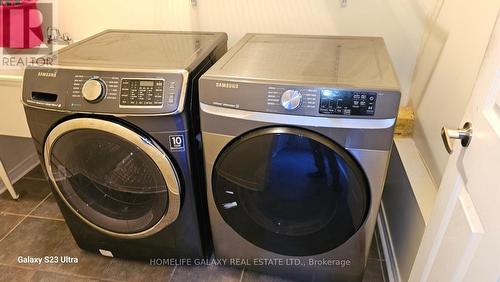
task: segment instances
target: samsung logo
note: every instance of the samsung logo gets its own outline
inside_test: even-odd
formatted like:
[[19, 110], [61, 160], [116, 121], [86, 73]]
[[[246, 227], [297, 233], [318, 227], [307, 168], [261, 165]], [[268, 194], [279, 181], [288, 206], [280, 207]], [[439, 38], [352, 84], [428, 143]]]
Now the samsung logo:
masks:
[[238, 89], [239, 88], [239, 84], [233, 83], [217, 82], [216, 85], [217, 88], [235, 89]]
[[53, 72], [44, 72], [40, 71], [39, 73], [38, 71], [38, 77], [42, 77], [55, 78], [57, 77], [57, 71]]

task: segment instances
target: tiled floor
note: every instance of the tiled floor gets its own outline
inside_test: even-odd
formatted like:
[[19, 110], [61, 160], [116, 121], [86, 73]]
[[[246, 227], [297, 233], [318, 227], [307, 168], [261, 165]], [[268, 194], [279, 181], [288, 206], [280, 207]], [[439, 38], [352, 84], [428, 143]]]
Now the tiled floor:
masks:
[[[74, 241], [61, 215], [40, 167], [39, 166], [14, 185], [21, 196], [19, 201], [11, 200], [7, 192], [0, 196], [0, 281], [175, 281], [286, 281], [279, 278], [266, 276], [243, 270], [233, 268], [212, 266], [206, 267], [156, 267], [143, 263], [118, 259], [111, 259], [96, 255], [80, 250]], [[383, 256], [378, 248], [379, 242], [376, 234], [370, 253], [364, 281], [375, 282], [386, 281], [385, 265]], [[51, 255], [75, 257], [79, 260], [78, 264], [22, 264], [17, 261], [19, 256], [41, 257]]]

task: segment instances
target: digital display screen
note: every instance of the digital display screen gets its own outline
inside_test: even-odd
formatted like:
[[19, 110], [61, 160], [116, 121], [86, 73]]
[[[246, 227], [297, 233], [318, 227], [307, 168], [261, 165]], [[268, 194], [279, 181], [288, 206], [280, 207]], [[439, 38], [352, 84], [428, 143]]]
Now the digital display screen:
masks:
[[140, 87], [153, 87], [154, 85], [154, 81], [140, 81]]
[[319, 112], [322, 114], [345, 115], [368, 116], [373, 116], [375, 113], [375, 108], [377, 96], [377, 92], [359, 91], [355, 91], [332, 89], [322, 89], [320, 97], [320, 107]]
[[159, 107], [163, 105], [164, 101], [164, 80], [142, 79], [137, 79], [123, 78], [122, 81], [120, 97], [120, 105], [123, 106], [146, 107]]

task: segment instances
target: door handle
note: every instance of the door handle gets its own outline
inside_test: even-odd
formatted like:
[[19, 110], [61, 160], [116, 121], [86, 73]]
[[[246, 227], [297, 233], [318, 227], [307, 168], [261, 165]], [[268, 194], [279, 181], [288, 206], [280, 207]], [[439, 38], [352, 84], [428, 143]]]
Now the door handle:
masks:
[[445, 127], [443, 127], [441, 131], [441, 135], [444, 145], [446, 149], [449, 154], [453, 153], [453, 149], [451, 143], [451, 139], [457, 139], [461, 140], [461, 143], [463, 147], [468, 147], [472, 139], [472, 125], [470, 122], [466, 122], [463, 127], [464, 128], [458, 129], [449, 129]]

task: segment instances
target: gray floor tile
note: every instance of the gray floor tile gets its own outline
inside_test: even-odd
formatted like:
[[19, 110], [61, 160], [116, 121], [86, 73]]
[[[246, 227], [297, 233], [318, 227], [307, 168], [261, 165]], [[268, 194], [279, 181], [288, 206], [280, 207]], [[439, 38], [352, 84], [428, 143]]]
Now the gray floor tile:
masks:
[[41, 166], [39, 165], [33, 169], [22, 178], [29, 178], [34, 179], [45, 180], [47, 179], [43, 171]]
[[283, 278], [272, 276], [262, 274], [245, 270], [243, 274], [242, 281], [243, 282], [292, 282], [292, 280], [288, 280]]
[[[60, 242], [48, 253], [57, 256], [65, 256], [78, 259], [78, 263], [72, 264], [46, 264], [41, 266], [42, 270], [60, 273], [68, 275], [86, 276], [103, 279], [112, 279], [125, 280], [120, 278], [121, 270], [110, 267], [113, 259], [105, 257], [85, 251], [79, 248], [68, 230]], [[63, 224], [66, 223], [58, 221]]]
[[14, 186], [15, 190], [20, 194], [20, 200], [13, 200], [8, 193], [3, 193], [0, 197], [0, 212], [5, 212], [18, 214], [22, 215], [26, 215], [36, 207], [50, 192], [50, 187], [47, 181], [43, 180], [24, 179], [24, 178], [17, 182]]
[[72, 275], [112, 280], [127, 281], [139, 281], [147, 278], [147, 280], [167, 281], [174, 268], [162, 267], [155, 267], [145, 263], [108, 258], [88, 252], [80, 249], [75, 242], [70, 232], [66, 226], [65, 222], [45, 219], [33, 218], [28, 217], [11, 233], [4, 240], [0, 242], [0, 263], [16, 266], [21, 265], [16, 261], [19, 256], [25, 257], [66, 256], [79, 259], [77, 264], [47, 264], [43, 263], [40, 265], [33, 264], [23, 265], [34, 269], [68, 275]]
[[367, 263], [367, 268], [366, 266], [365, 274], [363, 280], [363, 282], [384, 282], [384, 280], [381, 267], [381, 261], [379, 260], [369, 259]]
[[0, 239], [1, 239], [24, 218], [21, 216], [12, 215], [1, 213], [0, 213]]
[[23, 281], [30, 281], [35, 272], [35, 271], [29, 269], [0, 265], [0, 281], [2, 282]]
[[36, 271], [32, 277], [31, 277], [30, 281], [37, 282], [64, 282], [69, 281], [74, 282], [99, 281], [98, 279], [94, 279], [85, 277], [79, 277], [61, 274], [57, 273], [41, 271]]
[[216, 266], [210, 265], [212, 266], [194, 267], [188, 267], [184, 266], [176, 268], [171, 280], [171, 281], [190, 282], [198, 282], [196, 281], [205, 282], [227, 282], [240, 281], [242, 269], [228, 267]]
[[30, 215], [48, 218], [56, 219], [60, 220], [64, 220], [56, 201], [53, 195], [50, 195], [37, 209], [30, 214]]
[[111, 263], [108, 268], [108, 273], [114, 277], [121, 281], [129, 281], [133, 282], [146, 281], [169, 281], [170, 277], [171, 277], [175, 267], [171, 266], [152, 266], [148, 263], [140, 262], [130, 261], [119, 259], [112, 259]]
[[68, 231], [65, 238], [57, 247], [53, 249], [51, 253], [57, 256], [66, 256], [79, 259], [77, 264], [60, 264], [44, 265], [42, 269], [63, 274], [70, 275], [84, 276], [102, 279], [124, 281], [168, 281], [170, 275], [173, 271], [173, 267], [159, 267], [151, 266], [147, 263], [109, 258], [82, 250], [78, 247], [72, 236]]
[[[0, 281], [25, 281], [29, 280], [38, 281], [94, 281], [98, 280], [129, 281], [168, 281], [174, 281], [241, 281], [269, 281], [284, 282], [288, 280], [247, 271], [242, 274], [242, 269], [212, 266], [202, 267], [171, 267], [150, 266], [146, 263], [107, 258], [81, 250], [76, 244], [64, 221], [60, 221], [62, 217], [53, 196], [48, 197], [42, 204], [41, 202], [51, 192], [47, 181], [35, 179], [44, 179], [43, 173], [40, 168], [31, 172], [28, 179], [23, 179], [16, 184], [16, 188], [21, 194], [21, 201], [14, 201], [4, 195], [0, 196], [0, 238], [15, 226], [23, 217], [10, 214], [26, 214], [39, 204], [41, 204], [32, 214], [34, 216], [58, 219], [54, 220], [31, 217], [26, 218], [22, 223], [0, 242]], [[378, 237], [375, 236], [372, 243], [364, 281], [373, 282], [385, 281], [377, 246]], [[79, 260], [79, 264], [58, 264], [22, 265], [17, 262], [18, 256], [44, 257], [48, 255], [73, 257]], [[2, 215], [2, 211], [8, 212]]]
[[25, 264], [21, 264], [17, 262], [18, 257], [42, 257], [53, 254], [53, 250], [70, 234], [64, 222], [60, 221], [47, 220], [30, 218], [26, 218], [22, 223], [0, 242], [0, 263], [14, 266], [37, 267], [37, 265]]

